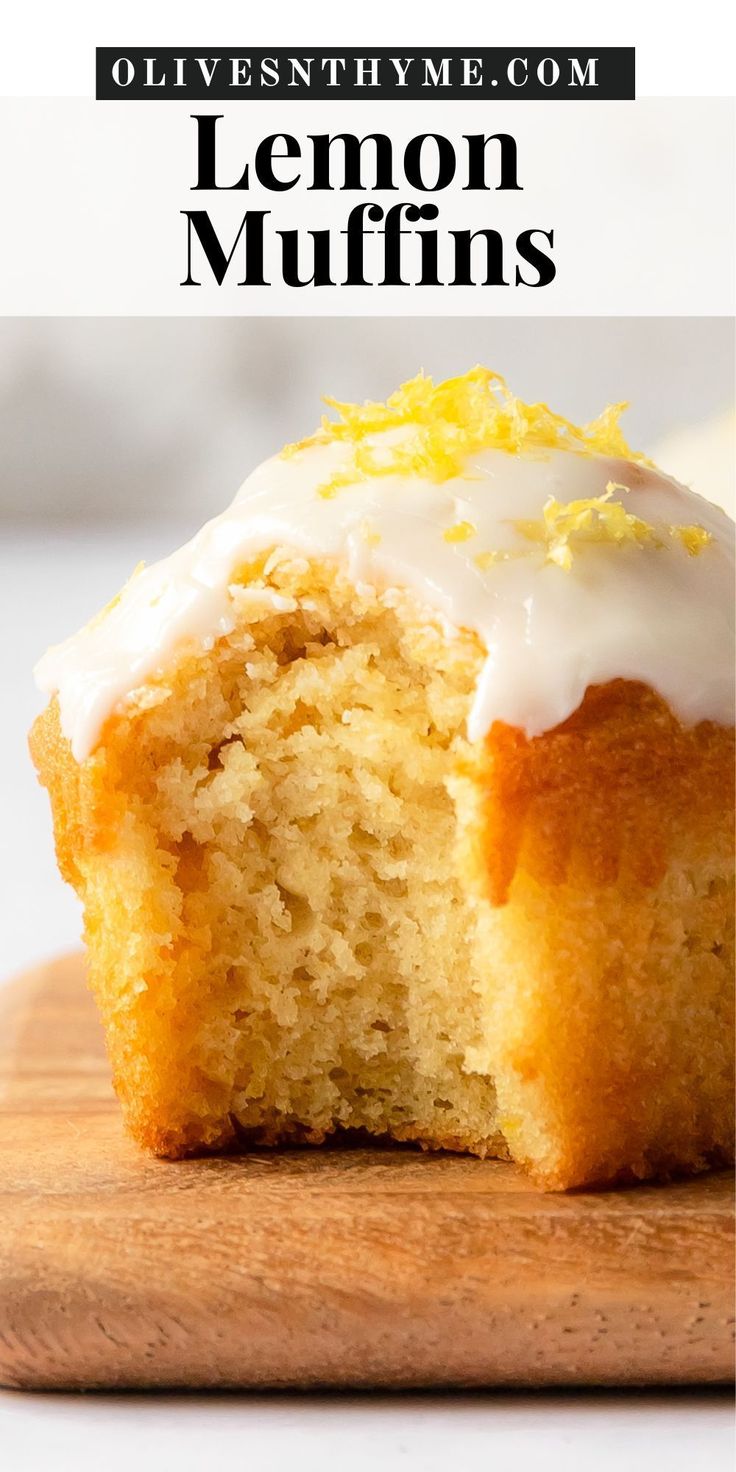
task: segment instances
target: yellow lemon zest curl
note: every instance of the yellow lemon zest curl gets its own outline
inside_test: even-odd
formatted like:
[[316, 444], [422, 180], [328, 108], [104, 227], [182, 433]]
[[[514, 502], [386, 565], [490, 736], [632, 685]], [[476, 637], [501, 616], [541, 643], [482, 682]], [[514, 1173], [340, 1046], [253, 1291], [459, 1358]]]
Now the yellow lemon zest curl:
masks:
[[[546, 547], [546, 561], [555, 564], [565, 571], [570, 571], [576, 546], [583, 543], [649, 545], [660, 548], [663, 544], [662, 537], [654, 526], [631, 513], [620, 503], [612, 499], [616, 491], [628, 493], [628, 487], [609, 481], [602, 496], [561, 503], [551, 496], [546, 502], [541, 518], [533, 520], [515, 520], [512, 525], [525, 537]], [[703, 527], [693, 526], [668, 526], [669, 535], [682, 543], [690, 555], [697, 555], [711, 542], [712, 537]]]
[[[513, 394], [501, 375], [479, 365], [463, 375], [435, 384], [432, 378], [421, 373], [398, 388], [385, 402], [345, 403], [326, 396], [325, 401], [338, 418], [323, 417], [320, 428], [313, 435], [287, 447], [281, 452], [286, 459], [312, 446], [340, 442], [350, 446], [350, 464], [319, 487], [318, 494], [329, 499], [346, 486], [377, 476], [406, 475], [441, 483], [461, 474], [471, 456], [488, 449], [499, 449], [513, 455], [530, 454], [542, 449], [564, 449], [649, 464], [646, 458], [632, 451], [618, 425], [625, 403], [609, 406], [598, 418], [580, 427], [551, 410], [545, 403], [527, 404]], [[393, 430], [402, 430], [395, 443], [371, 444], [372, 437]]]

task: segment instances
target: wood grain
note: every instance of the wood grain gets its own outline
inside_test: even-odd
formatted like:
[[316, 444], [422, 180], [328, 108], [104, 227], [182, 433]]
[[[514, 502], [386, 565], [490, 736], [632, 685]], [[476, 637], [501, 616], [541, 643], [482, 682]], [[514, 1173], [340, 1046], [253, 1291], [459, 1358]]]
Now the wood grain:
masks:
[[518, 1386], [713, 1383], [730, 1379], [733, 1366], [733, 1185], [725, 1173], [663, 1186], [565, 1196], [541, 1194], [511, 1165], [393, 1148], [303, 1150], [171, 1163], [146, 1158], [125, 1138], [109, 1083], [98, 1024], [84, 985], [81, 958], [72, 956], [29, 974], [0, 993], [0, 1383], [19, 1388], [509, 1385]]

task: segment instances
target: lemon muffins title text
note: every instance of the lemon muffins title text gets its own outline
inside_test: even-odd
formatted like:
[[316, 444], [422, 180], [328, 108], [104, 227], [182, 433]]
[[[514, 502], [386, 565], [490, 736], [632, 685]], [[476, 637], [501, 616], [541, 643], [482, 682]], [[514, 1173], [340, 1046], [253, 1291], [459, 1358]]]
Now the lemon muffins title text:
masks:
[[[499, 195], [523, 191], [516, 139], [508, 132], [466, 134], [454, 141], [439, 132], [417, 134], [401, 145], [380, 130], [360, 136], [347, 132], [310, 134], [272, 133], [239, 152], [240, 139], [223, 132], [223, 114], [195, 114], [195, 172], [191, 191], [218, 199], [183, 209], [185, 270], [181, 286], [265, 287], [277, 282], [291, 288], [451, 286], [542, 288], [555, 279], [554, 230], [547, 222], [511, 231], [502, 227]], [[482, 222], [458, 229], [441, 220], [441, 208], [434, 198], [452, 187], [452, 194], [491, 194], [495, 207]], [[225, 209], [223, 204], [249, 192], [277, 196], [291, 196], [299, 223], [280, 229], [270, 208]], [[348, 207], [338, 225], [319, 223], [319, 195], [336, 191], [364, 196]], [[303, 218], [305, 196], [315, 198], [315, 221]]]

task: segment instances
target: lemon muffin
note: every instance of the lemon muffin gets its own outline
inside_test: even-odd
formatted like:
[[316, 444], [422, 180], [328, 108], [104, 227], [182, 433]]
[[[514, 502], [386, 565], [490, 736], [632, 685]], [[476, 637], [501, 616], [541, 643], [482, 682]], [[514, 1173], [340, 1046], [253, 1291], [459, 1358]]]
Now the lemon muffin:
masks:
[[487, 369], [436, 385], [420, 374], [383, 404], [332, 405], [334, 418], [254, 471], [229, 509], [168, 560], [136, 571], [122, 592], [80, 634], [46, 654], [36, 673], [51, 701], [30, 735], [33, 758], [51, 797], [60, 868], [83, 900], [90, 974], [127, 1123], [140, 1144], [166, 1157], [250, 1144], [317, 1143], [341, 1129], [517, 1160], [547, 1189], [700, 1170], [733, 1150], [733, 526], [724, 514], [628, 450], [615, 408], [581, 429], [541, 405], [524, 405]]

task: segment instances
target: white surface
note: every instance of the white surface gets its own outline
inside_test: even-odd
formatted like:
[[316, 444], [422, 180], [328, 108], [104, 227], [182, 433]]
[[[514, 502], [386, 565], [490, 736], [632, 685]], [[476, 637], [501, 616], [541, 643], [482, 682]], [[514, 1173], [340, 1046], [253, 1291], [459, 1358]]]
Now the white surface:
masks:
[[673, 466], [678, 466], [678, 478], [693, 489], [706, 495], [736, 520], [736, 410], [732, 409], [711, 417], [705, 423], [675, 427], [656, 445], [653, 456], [657, 464], [667, 471]]
[[648, 1472], [656, 1462], [671, 1472], [691, 1472], [694, 1463], [710, 1472], [733, 1468], [735, 1444], [731, 1397], [726, 1394], [678, 1395], [487, 1395], [328, 1396], [118, 1397], [0, 1396], [0, 1435], [6, 1472], [99, 1472], [126, 1472], [130, 1469], [188, 1472], [220, 1467], [315, 1472], [346, 1465], [353, 1472], [411, 1468], [413, 1472], [476, 1472], [538, 1469], [556, 1472]]

